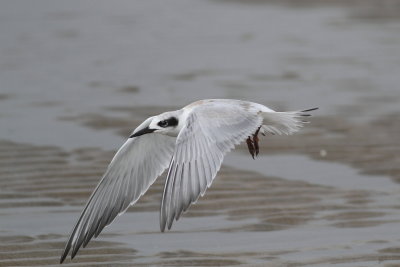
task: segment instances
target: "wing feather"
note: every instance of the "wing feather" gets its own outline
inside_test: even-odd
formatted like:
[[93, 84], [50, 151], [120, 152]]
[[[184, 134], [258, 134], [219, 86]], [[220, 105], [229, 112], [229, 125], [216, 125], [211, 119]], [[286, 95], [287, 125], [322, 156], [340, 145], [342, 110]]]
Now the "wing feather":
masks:
[[72, 247], [71, 259], [75, 256], [81, 246], [85, 247], [93, 236], [97, 237], [105, 226], [109, 225], [113, 221], [117, 215], [124, 213], [129, 206], [134, 204], [147, 190], [156, 179], [167, 167], [172, 157], [175, 144], [175, 138], [164, 135], [156, 134], [152, 134], [128, 139], [115, 155], [101, 180], [92, 194], [70, 235], [60, 262], [63, 262]]
[[177, 137], [175, 149], [171, 163], [170, 170], [167, 176], [161, 206], [160, 227], [163, 232], [166, 227], [170, 228], [174, 219], [178, 220], [182, 212], [186, 211], [190, 204], [196, 202], [199, 197], [204, 195], [207, 188], [211, 186], [212, 182], [221, 166], [224, 155], [237, 145], [243, 141], [261, 126], [263, 119], [260, 114], [246, 110], [243, 106], [239, 105], [226, 104], [220, 103], [220, 105], [200, 105], [193, 108], [187, 118], [186, 123]]

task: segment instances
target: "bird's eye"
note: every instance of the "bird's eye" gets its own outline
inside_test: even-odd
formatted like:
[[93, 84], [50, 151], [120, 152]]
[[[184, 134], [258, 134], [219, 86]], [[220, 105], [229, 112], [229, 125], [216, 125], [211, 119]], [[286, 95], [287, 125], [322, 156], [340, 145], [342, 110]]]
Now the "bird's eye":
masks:
[[166, 120], [162, 120], [164, 121], [160, 121], [158, 124], [159, 126], [164, 128], [168, 126], [168, 121]]

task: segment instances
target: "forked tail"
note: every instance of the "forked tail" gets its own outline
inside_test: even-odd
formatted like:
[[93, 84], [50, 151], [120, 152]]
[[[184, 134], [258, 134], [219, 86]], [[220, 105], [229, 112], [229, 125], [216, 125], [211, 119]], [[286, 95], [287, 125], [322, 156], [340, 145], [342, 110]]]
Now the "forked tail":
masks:
[[262, 133], [264, 134], [268, 133], [281, 135], [284, 134], [288, 135], [292, 134], [302, 128], [304, 123], [310, 123], [304, 119], [312, 115], [308, 113], [310, 112], [319, 109], [317, 108], [313, 108], [305, 110], [300, 111], [280, 112], [262, 112], [264, 120], [261, 129]]

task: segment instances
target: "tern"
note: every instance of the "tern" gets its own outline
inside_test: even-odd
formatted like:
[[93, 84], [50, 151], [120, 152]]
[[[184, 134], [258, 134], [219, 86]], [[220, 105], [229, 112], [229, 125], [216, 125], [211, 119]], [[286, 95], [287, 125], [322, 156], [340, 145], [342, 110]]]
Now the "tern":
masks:
[[242, 142], [246, 141], [250, 153], [253, 158], [259, 154], [259, 141], [258, 134], [284, 134], [289, 135], [299, 130], [305, 122], [302, 118], [310, 116], [309, 112], [318, 108], [297, 111], [285, 112], [277, 112], [263, 105], [247, 101], [224, 99], [210, 99], [197, 101], [186, 106], [179, 110], [167, 112], [148, 118], [134, 130], [128, 139], [116, 153], [102, 178], [90, 197], [70, 235], [60, 261], [62, 263], [72, 248], [71, 259], [73, 259], [81, 246], [85, 247], [92, 237], [97, 237], [105, 226], [109, 225], [117, 216], [122, 214], [141, 197], [161, 174], [168, 168], [161, 204], [160, 217], [160, 226], [162, 233], [167, 226], [169, 230], [174, 220], [178, 220], [182, 212], [186, 211], [190, 205], [198, 200], [199, 196], [203, 196], [207, 188], [211, 186], [212, 182], [220, 168], [225, 154]]

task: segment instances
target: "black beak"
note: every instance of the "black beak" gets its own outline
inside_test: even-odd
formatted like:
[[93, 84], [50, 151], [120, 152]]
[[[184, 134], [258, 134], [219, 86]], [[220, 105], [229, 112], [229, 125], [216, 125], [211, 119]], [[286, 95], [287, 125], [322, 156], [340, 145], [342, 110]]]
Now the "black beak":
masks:
[[150, 129], [147, 127], [131, 135], [129, 138], [137, 137], [145, 134], [151, 133], [155, 131], [155, 129]]

